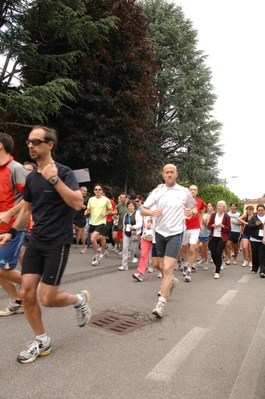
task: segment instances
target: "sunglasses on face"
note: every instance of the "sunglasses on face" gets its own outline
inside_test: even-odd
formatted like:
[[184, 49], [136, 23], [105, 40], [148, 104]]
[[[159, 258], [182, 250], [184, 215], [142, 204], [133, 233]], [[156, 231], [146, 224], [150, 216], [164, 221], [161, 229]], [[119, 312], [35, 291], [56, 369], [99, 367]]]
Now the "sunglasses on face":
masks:
[[33, 146], [37, 146], [41, 144], [42, 143], [49, 143], [47, 142], [51, 140], [47, 140], [33, 139], [31, 140], [29, 139], [26, 140], [26, 145], [29, 146], [30, 142]]

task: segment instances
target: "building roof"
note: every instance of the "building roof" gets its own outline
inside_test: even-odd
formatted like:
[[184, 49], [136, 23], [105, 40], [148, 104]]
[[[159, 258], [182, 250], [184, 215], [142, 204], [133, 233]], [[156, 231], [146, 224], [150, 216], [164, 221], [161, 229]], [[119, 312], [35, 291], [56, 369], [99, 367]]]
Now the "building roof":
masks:
[[251, 199], [246, 199], [242, 201], [244, 204], [248, 204], [257, 203], [255, 204], [261, 203], [265, 203], [265, 197], [259, 197], [261, 198]]

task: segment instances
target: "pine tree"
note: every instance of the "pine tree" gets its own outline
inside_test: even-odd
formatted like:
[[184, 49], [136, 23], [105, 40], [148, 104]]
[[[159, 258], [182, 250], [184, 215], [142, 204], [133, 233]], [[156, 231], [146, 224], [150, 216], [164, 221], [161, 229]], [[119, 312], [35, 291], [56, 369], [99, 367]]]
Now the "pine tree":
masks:
[[149, 23], [149, 35], [156, 57], [158, 68], [155, 78], [156, 92], [156, 129], [162, 143], [162, 152], [166, 160], [178, 165], [180, 180], [195, 183], [209, 183], [215, 181], [218, 173], [217, 167], [218, 157], [223, 154], [221, 147], [218, 143], [220, 134], [221, 124], [213, 118], [212, 113], [216, 98], [211, 83], [211, 73], [205, 63], [206, 57], [202, 51], [197, 50], [197, 32], [193, 29], [191, 21], [185, 18], [181, 8], [172, 3], [168, 3], [162, 0], [148, 0], [143, 3], [143, 8]]

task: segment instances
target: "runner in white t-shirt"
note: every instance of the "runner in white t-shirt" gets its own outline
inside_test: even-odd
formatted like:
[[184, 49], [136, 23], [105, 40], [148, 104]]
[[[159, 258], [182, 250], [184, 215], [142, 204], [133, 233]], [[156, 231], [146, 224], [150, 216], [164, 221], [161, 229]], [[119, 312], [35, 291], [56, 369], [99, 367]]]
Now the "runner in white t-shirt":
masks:
[[153, 190], [141, 208], [141, 214], [144, 216], [152, 216], [156, 217], [156, 224], [155, 233], [157, 253], [163, 276], [161, 290], [161, 295], [155, 309], [151, 312], [158, 317], [163, 317], [166, 299], [172, 292], [173, 288], [178, 284], [178, 280], [173, 275], [173, 267], [181, 247], [184, 228], [185, 230], [185, 218], [191, 218], [193, 213], [197, 212], [195, 200], [192, 197], [187, 188], [181, 186], [176, 183], [176, 179], [178, 175], [176, 165], [168, 164], [164, 166], [162, 174], [165, 184], [160, 187]]

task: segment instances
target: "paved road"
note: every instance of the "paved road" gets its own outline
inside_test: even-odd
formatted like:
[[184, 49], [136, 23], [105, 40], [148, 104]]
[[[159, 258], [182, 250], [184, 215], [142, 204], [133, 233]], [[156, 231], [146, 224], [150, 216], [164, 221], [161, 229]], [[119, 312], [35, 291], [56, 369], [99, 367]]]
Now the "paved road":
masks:
[[[158, 321], [152, 317], [151, 312], [156, 302], [160, 282], [155, 273], [147, 274], [143, 283], [136, 282], [131, 276], [136, 267], [132, 263], [128, 272], [121, 272], [116, 269], [121, 264], [116, 254], [112, 253], [96, 267], [91, 266], [92, 252], [82, 255], [73, 248], [61, 288], [76, 293], [83, 289], [90, 289], [93, 298], [91, 304], [94, 316], [108, 310], [152, 321], [146, 326], [127, 335], [119, 336], [87, 326], [83, 328], [77, 328], [74, 308], [43, 309], [43, 315], [48, 334], [52, 339], [52, 352], [48, 357], [38, 358], [33, 364], [23, 365], [16, 362], [16, 356], [25, 347], [25, 343], [34, 337], [23, 315], [0, 318], [1, 346], [0, 368], [1, 372], [0, 399], [11, 399], [22, 397], [28, 399], [48, 398], [132, 399], [144, 398], [209, 399], [265, 399], [265, 366], [264, 349], [265, 327], [265, 280], [251, 274], [248, 267], [235, 266], [228, 266], [218, 281], [213, 279], [213, 266], [206, 272], [201, 269], [192, 274], [192, 282], [185, 283], [180, 272], [174, 272], [180, 282], [168, 301], [164, 318]], [[0, 308], [4, 307], [9, 299], [0, 288]]]

